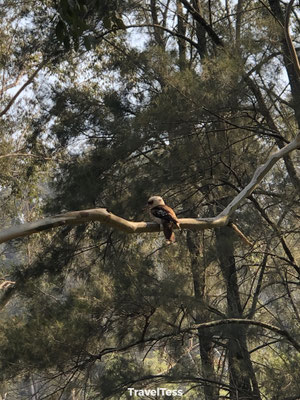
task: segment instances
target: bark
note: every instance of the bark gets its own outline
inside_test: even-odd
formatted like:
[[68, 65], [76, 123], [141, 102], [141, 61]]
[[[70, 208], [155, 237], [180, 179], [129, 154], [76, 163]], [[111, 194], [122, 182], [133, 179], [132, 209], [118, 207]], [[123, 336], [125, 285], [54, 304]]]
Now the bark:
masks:
[[163, 49], [165, 48], [165, 41], [163, 36], [163, 32], [159, 27], [160, 24], [159, 23], [158, 17], [156, 0], [151, 0], [150, 4], [152, 20], [154, 25], [154, 37], [157, 44]]
[[186, 54], [186, 45], [187, 41], [182, 38], [186, 36], [186, 24], [184, 20], [183, 10], [181, 2], [177, 0], [177, 32], [182, 36], [178, 38], [179, 63], [179, 67], [181, 71], [185, 69], [187, 65]]
[[195, 8], [190, 4], [188, 0], [181, 0], [182, 3], [192, 16], [203, 28], [216, 46], [224, 47], [224, 44], [222, 40], [218, 35], [213, 29], [211, 26]]
[[[200, 241], [197, 234], [189, 231], [187, 234], [187, 244], [191, 260], [191, 270], [193, 278], [194, 294], [196, 300], [198, 304], [198, 308], [196, 314], [196, 319], [197, 323], [207, 322], [210, 318], [209, 312], [205, 306], [205, 289], [206, 285], [205, 280], [205, 271], [206, 267], [202, 261]], [[199, 350], [200, 354], [203, 378], [208, 381], [216, 381], [216, 377], [214, 369], [214, 351], [211, 331], [205, 332], [198, 330]], [[218, 387], [214, 385], [204, 385], [204, 390], [205, 400], [215, 400], [218, 395]]]
[[282, 28], [279, 37], [283, 59], [284, 64], [286, 69], [292, 94], [293, 100], [292, 104], [295, 112], [295, 116], [300, 130], [300, 128], [300, 81], [299, 77], [300, 75], [299, 64], [295, 50], [288, 31], [289, 15], [290, 10], [287, 11], [286, 19], [281, 7], [279, 0], [269, 0], [269, 4], [273, 14], [276, 18]]
[[[249, 400], [260, 400], [261, 398], [257, 382], [252, 364], [247, 346], [247, 331], [245, 326], [237, 329], [233, 326], [225, 330], [225, 334], [228, 339], [227, 350], [228, 348], [228, 363], [230, 388], [230, 396], [231, 400], [236, 400], [240, 399]], [[239, 293], [239, 288], [235, 263], [232, 231], [227, 227], [216, 229], [216, 248], [222, 274], [226, 284], [227, 294], [227, 312], [229, 318], [242, 318], [242, 308]]]
[[[198, 45], [198, 52], [202, 60], [207, 54], [207, 45], [206, 30], [204, 26], [197, 21], [196, 22], [196, 33]], [[194, 8], [198, 13], [200, 16], [201, 14], [201, 8], [199, 0], [193, 0], [193, 4]]]
[[241, 31], [242, 21], [243, 6], [244, 0], [238, 0], [238, 2], [236, 8], [236, 21], [235, 34], [236, 46], [238, 50], [240, 46]]

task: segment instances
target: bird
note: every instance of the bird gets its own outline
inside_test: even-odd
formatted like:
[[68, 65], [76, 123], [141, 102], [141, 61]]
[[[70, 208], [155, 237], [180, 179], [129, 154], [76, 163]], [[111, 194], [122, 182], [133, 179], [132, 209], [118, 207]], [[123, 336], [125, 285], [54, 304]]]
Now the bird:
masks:
[[180, 230], [181, 230], [180, 226], [179, 221], [173, 209], [167, 205], [165, 203], [162, 197], [158, 196], [152, 196], [148, 199], [147, 206], [151, 219], [162, 226], [165, 237], [168, 243], [175, 243], [175, 235], [173, 231], [173, 227], [176, 226]]

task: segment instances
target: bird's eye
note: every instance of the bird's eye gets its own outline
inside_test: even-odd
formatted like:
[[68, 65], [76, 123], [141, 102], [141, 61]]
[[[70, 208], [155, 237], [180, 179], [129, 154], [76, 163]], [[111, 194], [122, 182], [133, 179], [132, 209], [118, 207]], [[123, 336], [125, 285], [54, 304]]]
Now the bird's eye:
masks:
[[152, 201], [148, 201], [148, 203], [149, 205], [153, 204], [153, 199]]

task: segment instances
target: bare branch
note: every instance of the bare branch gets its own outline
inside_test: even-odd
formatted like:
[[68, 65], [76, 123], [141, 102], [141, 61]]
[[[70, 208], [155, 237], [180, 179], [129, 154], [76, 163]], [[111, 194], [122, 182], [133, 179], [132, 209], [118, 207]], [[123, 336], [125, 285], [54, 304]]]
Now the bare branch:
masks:
[[[115, 215], [104, 208], [98, 208], [86, 210], [69, 212], [40, 220], [31, 223], [27, 223], [6, 229], [0, 232], [0, 243], [2, 243], [14, 239], [31, 235], [31, 234], [54, 228], [59, 226], [70, 225], [77, 225], [93, 221], [98, 221], [121, 231], [128, 233], [159, 232], [160, 230], [160, 226], [153, 222], [138, 222], [130, 221]], [[226, 217], [222, 217], [220, 218], [207, 218], [203, 219], [199, 218], [196, 219], [190, 218], [179, 219], [180, 225], [182, 229], [193, 229], [198, 230], [223, 226], [227, 225], [228, 222]]]
[[226, 325], [236, 324], [241, 325], [252, 325], [256, 326], [272, 331], [288, 340], [294, 347], [300, 353], [300, 345], [288, 331], [279, 328], [273, 325], [262, 322], [249, 319], [244, 319], [232, 318], [230, 319], [218, 320], [205, 323], [201, 323], [187, 329], [195, 329], [199, 330], [200, 329], [205, 329], [212, 328], [217, 326]]
[[234, 223], [230, 222], [229, 225], [241, 238], [247, 245], [252, 246], [253, 246], [253, 243], [249, 241], [249, 240], [240, 230]]
[[148, 343], [155, 342], [168, 339], [172, 337], [180, 336], [183, 334], [195, 331], [204, 330], [226, 325], [240, 325], [257, 326], [266, 329], [275, 333], [289, 341], [293, 345], [296, 350], [300, 352], [300, 345], [294, 337], [287, 331], [276, 326], [263, 322], [250, 319], [232, 318], [228, 319], [223, 319], [211, 321], [193, 325], [184, 329], [177, 329], [178, 327], [174, 326], [174, 331], [170, 332], [157, 336], [143, 338], [143, 340], [139, 340], [135, 342], [129, 343], [123, 346], [117, 347], [113, 347], [102, 349], [100, 353], [96, 354], [90, 354], [89, 362], [99, 359], [101, 360], [105, 355], [120, 352], [125, 352], [132, 348], [133, 348], [142, 344], [145, 345]]
[[[29, 235], [60, 226], [69, 225], [77, 225], [93, 221], [98, 221], [118, 230], [128, 233], [133, 233], [156, 232], [160, 231], [160, 227], [157, 223], [143, 221], [139, 222], [130, 221], [115, 215], [104, 208], [98, 208], [86, 210], [69, 212], [47, 218], [34, 222], [12, 227], [4, 230], [0, 234], [0, 244], [13, 239], [29, 236]], [[300, 134], [293, 141], [275, 153], [261, 166], [257, 168], [250, 182], [233, 200], [219, 215], [213, 218], [183, 218], [178, 220], [182, 229], [197, 230], [212, 229], [218, 227], [225, 226], [229, 224], [229, 218], [245, 199], [252, 193], [276, 162], [292, 151], [300, 148]], [[243, 241], [250, 243], [234, 224], [229, 225], [242, 237]]]
[[27, 153], [20, 153], [16, 152], [14, 153], [0, 154], [0, 159], [4, 158], [15, 157], [28, 157], [37, 158], [41, 159], [41, 158], [45, 160], [52, 160], [52, 158], [50, 157], [46, 157], [33, 154]]
[[11, 99], [6, 106], [0, 113], [0, 117], [2, 117], [11, 107], [19, 96], [29, 84], [31, 84], [36, 76], [42, 68], [46, 65], [49, 60], [47, 58], [40, 63], [36, 69], [32, 74], [17, 92]]
[[182, 3], [185, 7], [190, 13], [193, 17], [205, 30], [208, 34], [212, 40], [217, 46], [224, 47], [224, 44], [222, 40], [212, 28], [200, 14], [195, 8], [193, 8], [191, 4], [186, 0], [181, 0]]
[[4, 281], [0, 283], [0, 290], [3, 289], [5, 289], [13, 285], [15, 285], [16, 282], [8, 280], [2, 280]]

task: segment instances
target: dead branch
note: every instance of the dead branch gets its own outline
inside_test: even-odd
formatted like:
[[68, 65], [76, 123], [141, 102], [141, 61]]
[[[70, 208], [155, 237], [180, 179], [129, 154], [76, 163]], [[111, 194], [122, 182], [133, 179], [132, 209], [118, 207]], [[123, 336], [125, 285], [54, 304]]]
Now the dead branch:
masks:
[[5, 289], [13, 285], [15, 285], [16, 282], [8, 280], [2, 280], [4, 281], [0, 283], [0, 290], [3, 289]]

